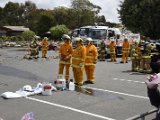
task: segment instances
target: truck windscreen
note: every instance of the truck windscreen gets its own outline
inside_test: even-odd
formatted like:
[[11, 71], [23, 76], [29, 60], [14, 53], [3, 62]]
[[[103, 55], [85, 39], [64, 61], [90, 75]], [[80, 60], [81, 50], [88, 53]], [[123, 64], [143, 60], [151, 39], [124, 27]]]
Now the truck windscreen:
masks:
[[92, 29], [91, 31], [90, 29], [89, 37], [91, 37], [93, 39], [106, 39], [107, 33], [108, 32], [104, 29]]

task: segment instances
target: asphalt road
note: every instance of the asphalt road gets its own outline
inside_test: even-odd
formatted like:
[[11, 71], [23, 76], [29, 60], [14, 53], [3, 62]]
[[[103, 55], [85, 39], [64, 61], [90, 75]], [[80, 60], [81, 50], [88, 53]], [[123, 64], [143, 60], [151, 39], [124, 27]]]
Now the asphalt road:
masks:
[[[105, 62], [98, 62], [96, 65], [96, 81], [94, 85], [89, 85], [85, 86], [89, 92], [88, 93], [82, 89], [75, 91], [63, 91], [53, 92], [52, 96], [45, 96], [39, 95], [29, 96], [28, 98], [8, 99], [4, 99], [0, 97], [0, 118], [3, 118], [5, 120], [20, 120], [25, 113], [29, 112], [33, 112], [35, 116], [36, 120], [124, 120], [138, 114], [154, 109], [150, 104], [149, 100], [147, 96], [145, 81], [148, 75], [136, 72], [131, 72], [131, 62], [123, 64], [119, 63], [122, 58], [118, 58], [116, 62], [109, 62], [109, 60]], [[40, 82], [51, 82], [53, 83], [57, 76], [58, 64], [57, 53], [53, 51], [49, 51], [48, 56], [50, 57], [47, 59], [29, 60], [23, 59], [24, 54], [27, 52], [19, 48], [4, 49], [0, 49], [0, 94], [9, 91], [13, 92], [17, 90], [27, 84], [35, 86]], [[73, 79], [72, 68], [70, 71], [71, 77]], [[153, 115], [145, 119], [151, 120], [149, 119], [155, 115]], [[84, 75], [84, 81], [86, 78], [84, 73]], [[41, 51], [40, 54], [41, 57]]]

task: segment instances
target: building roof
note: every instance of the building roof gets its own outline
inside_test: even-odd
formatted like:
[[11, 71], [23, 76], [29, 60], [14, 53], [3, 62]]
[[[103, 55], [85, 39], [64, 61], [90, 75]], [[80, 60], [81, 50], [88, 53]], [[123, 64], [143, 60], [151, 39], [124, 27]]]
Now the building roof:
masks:
[[28, 31], [30, 29], [25, 27], [26, 26], [3, 26], [3, 27], [13, 31]]

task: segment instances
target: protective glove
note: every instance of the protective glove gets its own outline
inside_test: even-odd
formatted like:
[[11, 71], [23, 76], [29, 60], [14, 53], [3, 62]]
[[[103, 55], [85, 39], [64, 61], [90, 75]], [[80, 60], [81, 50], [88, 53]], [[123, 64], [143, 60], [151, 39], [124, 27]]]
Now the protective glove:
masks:
[[98, 61], [94, 61], [93, 64], [96, 64], [97, 62]]

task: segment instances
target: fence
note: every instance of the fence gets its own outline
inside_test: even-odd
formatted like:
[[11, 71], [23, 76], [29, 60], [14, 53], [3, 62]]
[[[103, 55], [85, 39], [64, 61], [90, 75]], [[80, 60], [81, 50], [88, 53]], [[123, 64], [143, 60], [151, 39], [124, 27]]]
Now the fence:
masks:
[[149, 115], [158, 111], [157, 109], [152, 109], [154, 110], [151, 110], [147, 112], [137, 115], [134, 116], [130, 118], [126, 119], [127, 120], [136, 120], [140, 119], [141, 120], [145, 120], [145, 117]]

